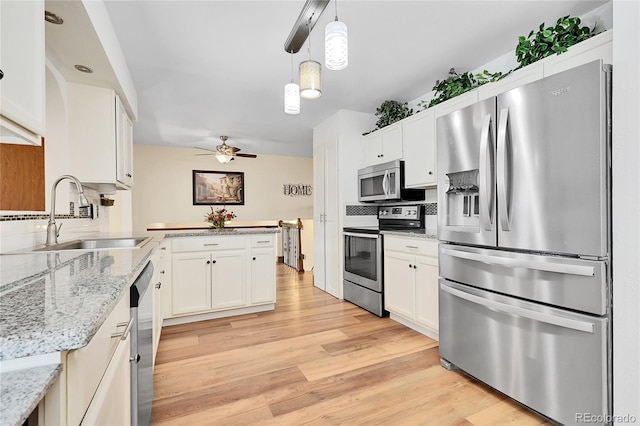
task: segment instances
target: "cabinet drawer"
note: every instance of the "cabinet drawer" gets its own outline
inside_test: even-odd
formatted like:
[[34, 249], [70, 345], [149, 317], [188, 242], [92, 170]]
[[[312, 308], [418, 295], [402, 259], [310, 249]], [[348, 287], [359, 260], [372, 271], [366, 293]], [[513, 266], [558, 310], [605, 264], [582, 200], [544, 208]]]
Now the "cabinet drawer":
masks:
[[74, 396], [68, 399], [68, 410], [67, 415], [69, 424], [79, 424], [83, 417], [107, 367], [111, 358], [122, 340], [118, 337], [111, 336], [123, 332], [129, 320], [129, 296], [127, 292], [121, 299], [91, 340], [88, 345], [80, 349], [69, 352], [66, 360], [68, 395]]
[[245, 237], [241, 236], [218, 236], [214, 237], [199, 237], [175, 238], [172, 244], [172, 253], [182, 252], [205, 251], [225, 250], [234, 249], [245, 249]]
[[391, 250], [422, 255], [436, 257], [438, 256], [438, 245], [437, 241], [415, 238], [398, 237], [389, 235], [384, 235], [384, 250]]
[[270, 247], [274, 246], [275, 240], [275, 236], [272, 234], [265, 234], [261, 235], [255, 235], [251, 236], [251, 248], [260, 247]]

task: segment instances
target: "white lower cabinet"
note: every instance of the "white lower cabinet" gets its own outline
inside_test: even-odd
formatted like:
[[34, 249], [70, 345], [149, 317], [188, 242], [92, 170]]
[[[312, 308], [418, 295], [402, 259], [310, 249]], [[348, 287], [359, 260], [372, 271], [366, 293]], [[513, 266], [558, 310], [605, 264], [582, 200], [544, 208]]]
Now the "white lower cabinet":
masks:
[[115, 424], [122, 425], [130, 425], [130, 346], [131, 336], [126, 330], [130, 318], [129, 307], [129, 299], [128, 295], [121, 299], [87, 346], [67, 353], [65, 369], [66, 375], [67, 415], [66, 424], [107, 425]]
[[392, 318], [432, 338], [438, 339], [438, 275], [437, 242], [420, 238], [410, 238], [391, 235], [384, 235], [384, 250], [385, 308], [389, 311]]
[[170, 314], [165, 313], [165, 319], [225, 312], [229, 314], [244, 313], [241, 309], [249, 310], [257, 306], [272, 306], [275, 302], [275, 266], [276, 260], [275, 235], [271, 234], [249, 235], [200, 237], [186, 237], [172, 238], [171, 280], [170, 285]]
[[151, 281], [149, 290], [153, 292], [153, 306], [152, 310], [153, 324], [152, 334], [153, 350], [152, 358], [154, 367], [158, 348], [164, 316], [163, 315], [163, 293], [165, 285], [167, 281], [167, 249], [168, 243], [166, 240], [161, 243], [159, 248], [154, 254], [151, 260], [154, 266], [154, 272]]

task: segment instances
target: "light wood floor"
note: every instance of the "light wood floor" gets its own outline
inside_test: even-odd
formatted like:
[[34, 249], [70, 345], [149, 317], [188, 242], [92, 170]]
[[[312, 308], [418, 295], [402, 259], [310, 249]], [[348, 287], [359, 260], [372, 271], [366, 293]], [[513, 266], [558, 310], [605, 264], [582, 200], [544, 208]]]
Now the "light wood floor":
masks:
[[549, 423], [489, 388], [461, 374], [448, 371], [440, 366], [437, 342], [386, 318], [381, 319], [349, 303], [336, 299], [312, 286], [312, 273], [299, 274], [287, 266], [277, 265], [277, 305], [274, 311], [163, 328], [154, 374], [155, 392], [153, 419], [154, 425], [357, 425], [491, 425], [505, 424], [532, 425]]

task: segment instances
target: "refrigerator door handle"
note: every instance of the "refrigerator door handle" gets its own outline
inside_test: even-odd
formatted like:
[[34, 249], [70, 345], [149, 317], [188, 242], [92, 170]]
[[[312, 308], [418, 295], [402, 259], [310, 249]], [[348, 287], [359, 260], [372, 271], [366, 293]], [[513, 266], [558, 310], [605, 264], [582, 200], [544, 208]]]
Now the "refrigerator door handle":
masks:
[[449, 287], [445, 284], [441, 284], [440, 289], [452, 295], [468, 301], [485, 307], [491, 309], [505, 313], [530, 319], [535, 321], [542, 322], [561, 327], [589, 333], [595, 333], [595, 326], [593, 323], [581, 321], [560, 317], [550, 314], [530, 310], [516, 306], [510, 305], [468, 293]]
[[[492, 179], [486, 179], [490, 176], [493, 176], [493, 153], [491, 141], [491, 115], [487, 114], [484, 118], [480, 138], [480, 154], [479, 165], [480, 195], [482, 211], [480, 217], [483, 227], [487, 231], [493, 230], [493, 211], [492, 207], [493, 193], [494, 189], [492, 184]], [[487, 159], [491, 163], [487, 168]]]
[[507, 148], [507, 136], [509, 113], [508, 108], [504, 108], [500, 112], [497, 136], [497, 165], [496, 170], [497, 174], [498, 214], [502, 230], [506, 231], [510, 231], [510, 222], [508, 206], [507, 192], [507, 178], [508, 158], [506, 150]]
[[471, 252], [448, 249], [443, 248], [440, 252], [445, 255], [480, 262], [510, 267], [520, 267], [528, 269], [565, 274], [585, 276], [595, 276], [595, 271], [594, 267], [551, 262], [542, 262], [523, 259], [510, 258]]

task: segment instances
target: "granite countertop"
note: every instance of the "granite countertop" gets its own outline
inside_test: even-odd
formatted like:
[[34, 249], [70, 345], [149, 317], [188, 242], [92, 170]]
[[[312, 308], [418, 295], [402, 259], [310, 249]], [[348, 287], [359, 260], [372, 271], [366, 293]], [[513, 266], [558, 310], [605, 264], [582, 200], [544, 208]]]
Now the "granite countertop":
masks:
[[51, 364], [0, 373], [0, 383], [2, 383], [2, 388], [0, 392], [0, 424], [10, 426], [18, 426], [22, 425], [44, 396], [51, 385], [59, 376], [62, 370], [62, 364]]
[[[201, 222], [189, 222], [167, 223], [152, 223], [147, 226], [147, 231], [168, 231], [209, 230], [215, 232], [215, 228], [209, 223], [203, 221]], [[278, 228], [278, 221], [233, 221], [223, 229], [226, 231], [231, 230], [237, 231], [264, 228], [271, 229]]]
[[[162, 239], [162, 235], [152, 236], [142, 247], [102, 250], [90, 250], [47, 252], [16, 252], [0, 254], [0, 380], [2, 384], [0, 411], [0, 423], [20, 425], [42, 398], [51, 384], [57, 379], [63, 366], [57, 363], [43, 363], [42, 359], [50, 360], [61, 352], [76, 349], [87, 345], [121, 298], [127, 295], [131, 284], [146, 264], [154, 250]], [[94, 237], [107, 238], [116, 236], [103, 234]]]
[[264, 234], [273, 234], [282, 232], [277, 228], [271, 228], [259, 227], [257, 228], [236, 228], [212, 229], [206, 229], [199, 231], [194, 230], [192, 231], [166, 232], [164, 234], [165, 238], [183, 237], [206, 236], [231, 236], [235, 235]]
[[394, 235], [406, 237], [412, 237], [433, 240], [437, 242], [437, 238], [436, 231], [432, 229], [423, 229], [419, 230], [381, 230], [380, 233], [384, 235]]

